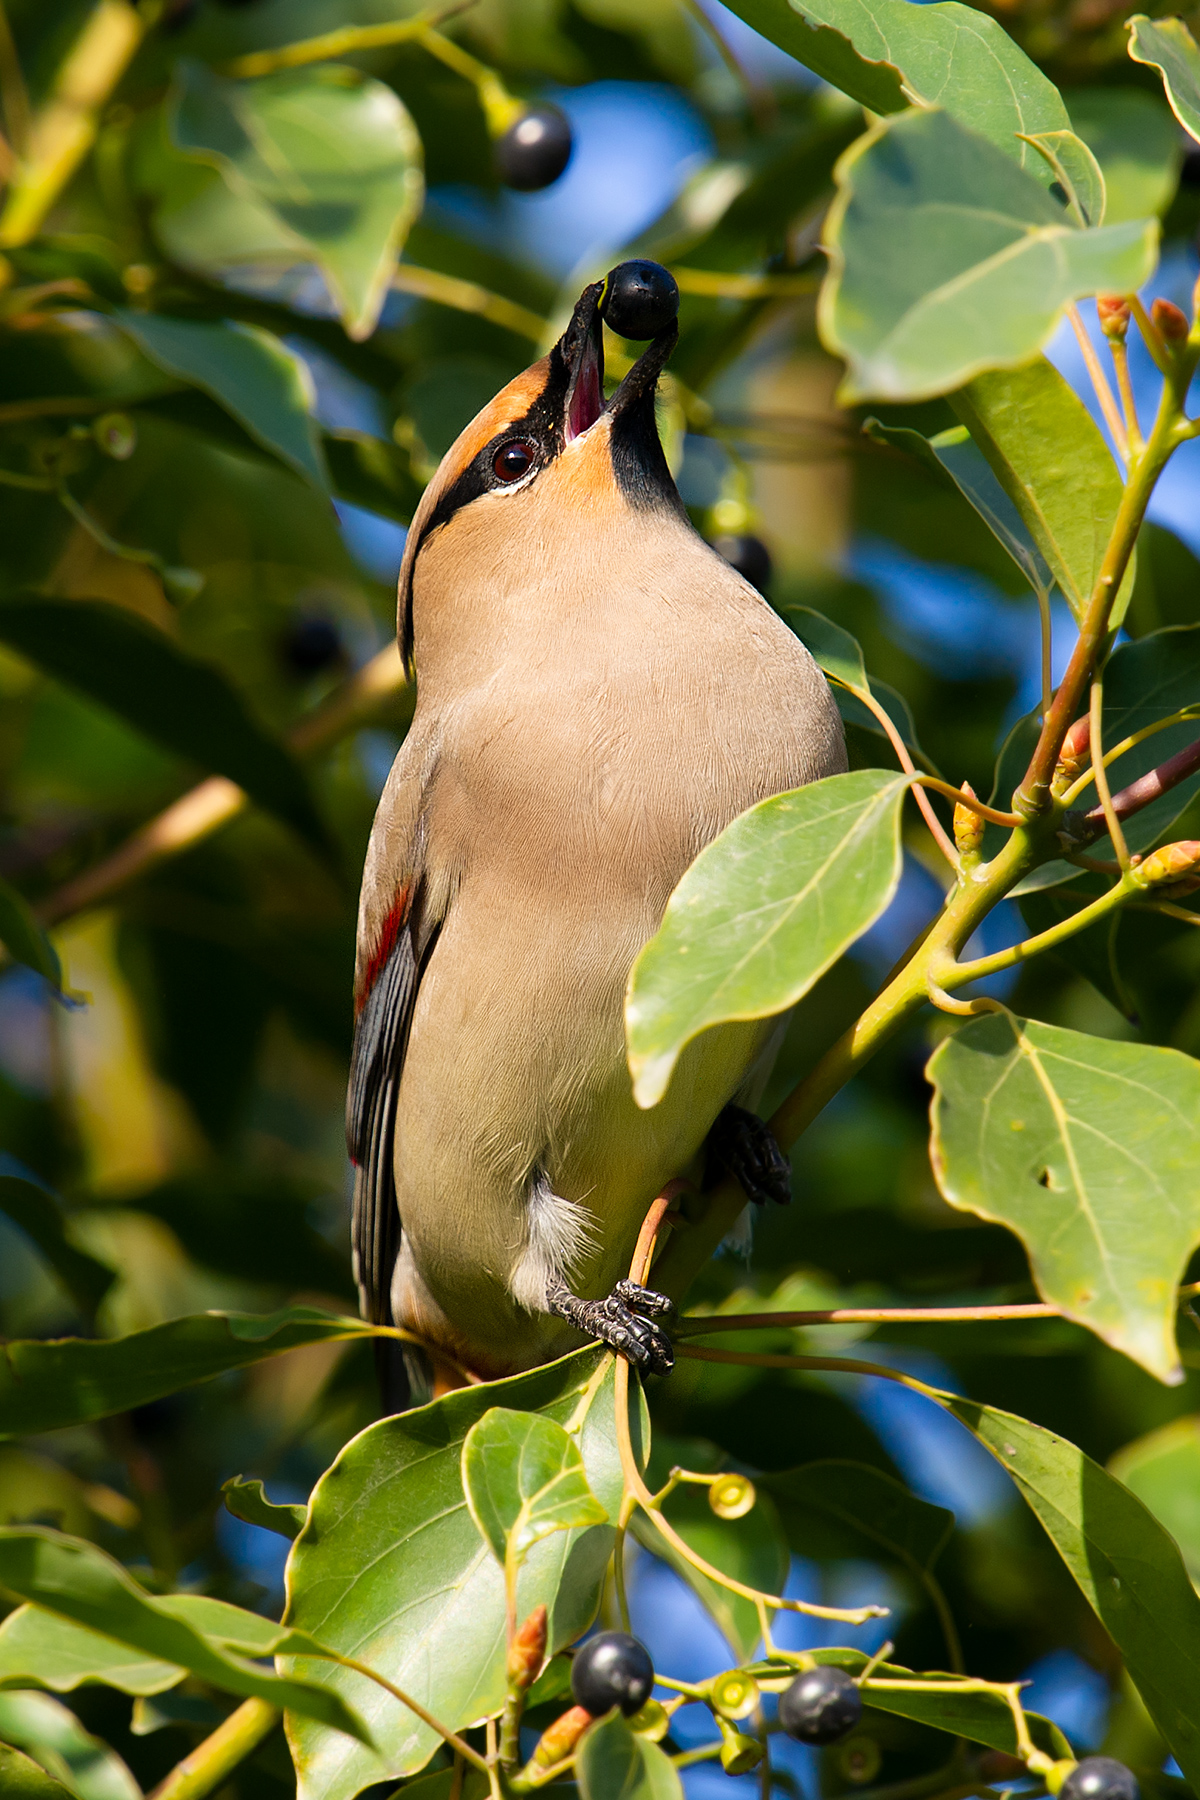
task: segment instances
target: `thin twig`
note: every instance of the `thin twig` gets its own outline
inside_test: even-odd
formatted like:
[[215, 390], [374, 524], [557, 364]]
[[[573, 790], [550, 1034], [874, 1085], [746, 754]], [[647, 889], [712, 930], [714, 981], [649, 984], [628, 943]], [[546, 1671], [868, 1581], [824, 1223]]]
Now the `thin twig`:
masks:
[[681, 292], [703, 297], [746, 299], [798, 297], [816, 293], [821, 285], [817, 275], [793, 274], [741, 274], [674, 266], [671, 272]]
[[1114, 808], [1103, 757], [1103, 678], [1098, 674], [1091, 685], [1089, 715], [1089, 737], [1093, 776], [1107, 831], [1112, 843], [1119, 865], [1123, 871], [1130, 866], [1130, 853], [1118, 818]]
[[674, 1333], [676, 1339], [720, 1332], [860, 1323], [885, 1324], [1008, 1321], [1060, 1317], [1057, 1307], [1039, 1302], [1033, 1303], [947, 1307], [873, 1308], [842, 1308], [822, 1310], [703, 1317], [689, 1316], [680, 1321]]
[[485, 1774], [490, 1773], [488, 1762], [463, 1739], [444, 1725], [422, 1705], [371, 1666], [351, 1657], [344, 1656], [324, 1647], [321, 1653], [322, 1659], [332, 1661], [369, 1679], [411, 1711], [434, 1731], [459, 1755]]
[[1143, 441], [1134, 392], [1130, 375], [1127, 346], [1123, 338], [1109, 338], [1109, 345], [1123, 408], [1127, 443], [1130, 454], [1141, 450]]
[[1084, 359], [1085, 364], [1102, 411], [1119, 454], [1124, 462], [1128, 462], [1129, 448], [1125, 425], [1118, 405], [1076, 303], [1071, 302], [1066, 311]]
[[1084, 825], [1095, 836], [1101, 835], [1102, 828], [1107, 829], [1109, 809], [1118, 820], [1132, 816], [1177, 786], [1200, 768], [1200, 738], [1160, 765], [1134, 781], [1110, 798], [1108, 810], [1102, 805], [1084, 814]]
[[236, 79], [254, 78], [280, 70], [335, 59], [370, 50], [398, 46], [420, 38], [422, 34], [466, 10], [476, 0], [457, 0], [457, 4], [441, 9], [431, 9], [403, 20], [370, 25], [350, 25], [275, 48], [248, 53], [222, 66], [222, 73]]
[[937, 777], [914, 771], [913, 780], [918, 785], [931, 788], [966, 809], [989, 821], [1011, 829], [1021, 825], [1022, 821], [1018, 814], [998, 810], [981, 801], [973, 794], [953, 786]]
[[[905, 773], [915, 778], [919, 772], [901, 736], [886, 710], [868, 689], [855, 687], [851, 691], [875, 716], [888, 739]], [[959, 870], [959, 859], [955, 846], [937, 818], [930, 802], [919, 785], [913, 785], [913, 794], [927, 826], [936, 843], [955, 872]], [[956, 790], [951, 790], [955, 798], [959, 798]]]
[[[1200, 703], [1193, 703], [1127, 736], [1105, 754], [1103, 761], [1106, 768], [1129, 751], [1152, 736], [1179, 723], [1190, 722], [1200, 716]], [[1070, 807], [1078, 796], [1093, 781], [1093, 772], [1090, 764], [1061, 796], [1063, 807]]]

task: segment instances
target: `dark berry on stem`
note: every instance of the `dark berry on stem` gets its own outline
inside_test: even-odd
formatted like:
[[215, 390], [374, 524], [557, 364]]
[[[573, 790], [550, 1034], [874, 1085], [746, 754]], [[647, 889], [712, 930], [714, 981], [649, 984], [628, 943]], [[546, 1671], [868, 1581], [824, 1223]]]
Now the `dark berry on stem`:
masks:
[[545, 103], [532, 107], [516, 120], [496, 143], [495, 154], [499, 173], [506, 185], [519, 191], [533, 191], [546, 188], [559, 178], [569, 162], [573, 146], [570, 124], [562, 110], [553, 104]]
[[1060, 1800], [1139, 1800], [1140, 1792], [1139, 1785], [1131, 1770], [1118, 1760], [1105, 1756], [1093, 1756], [1080, 1761], [1066, 1778], [1060, 1790]]
[[712, 546], [724, 560], [757, 589], [764, 590], [772, 573], [772, 559], [766, 547], [760, 539], [750, 534], [722, 534], [712, 540]]
[[342, 655], [342, 645], [335, 626], [326, 618], [319, 616], [307, 616], [295, 620], [286, 633], [282, 647], [284, 660], [290, 669], [301, 675], [315, 674], [339, 661]]
[[666, 268], [654, 262], [639, 259], [623, 263], [608, 273], [599, 306], [601, 316], [615, 333], [628, 339], [643, 340], [655, 337], [675, 320], [679, 306], [679, 290], [674, 278]]
[[654, 1683], [653, 1664], [644, 1646], [628, 1633], [612, 1631], [598, 1634], [584, 1643], [573, 1659], [571, 1678], [572, 1693], [577, 1703], [595, 1716], [602, 1716], [616, 1705], [627, 1718], [637, 1713], [650, 1697]]
[[862, 1713], [862, 1702], [859, 1690], [849, 1675], [830, 1664], [799, 1673], [780, 1697], [778, 1708], [779, 1723], [792, 1739], [813, 1745], [825, 1745], [837, 1741], [858, 1724]]

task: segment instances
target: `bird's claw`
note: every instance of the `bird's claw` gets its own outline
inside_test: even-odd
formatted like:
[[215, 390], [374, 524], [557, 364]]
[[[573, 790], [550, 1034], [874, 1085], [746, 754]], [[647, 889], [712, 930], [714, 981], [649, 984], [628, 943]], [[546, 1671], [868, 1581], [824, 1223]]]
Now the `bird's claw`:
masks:
[[728, 1173], [737, 1180], [752, 1203], [760, 1206], [769, 1200], [784, 1206], [791, 1201], [791, 1167], [788, 1159], [768, 1126], [754, 1114], [734, 1104], [729, 1104], [722, 1110], [710, 1131], [706, 1144], [707, 1175], [711, 1181], [716, 1175]]
[[620, 1280], [605, 1299], [597, 1301], [582, 1300], [557, 1283], [547, 1294], [549, 1308], [585, 1334], [600, 1340], [644, 1372], [666, 1376], [674, 1366], [674, 1355], [665, 1322], [674, 1322], [675, 1308], [667, 1297], [628, 1280]]

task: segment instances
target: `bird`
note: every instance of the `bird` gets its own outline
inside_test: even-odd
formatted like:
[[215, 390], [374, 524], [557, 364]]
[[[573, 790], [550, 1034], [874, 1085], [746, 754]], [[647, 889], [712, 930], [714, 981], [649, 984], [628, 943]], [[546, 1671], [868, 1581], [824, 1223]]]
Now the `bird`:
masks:
[[[844, 734], [829, 688], [809, 652], [764, 599], [694, 529], [671, 476], [656, 422], [655, 387], [678, 337], [675, 282], [656, 264], [625, 264], [585, 289], [555, 347], [505, 386], [456, 439], [423, 494], [408, 531], [398, 583], [398, 646], [418, 689], [414, 715], [380, 798], [365, 861], [359, 913], [347, 1141], [354, 1168], [353, 1261], [364, 1318], [411, 1333], [423, 1346], [383, 1359], [385, 1411], [461, 1383], [463, 1370], [490, 1380], [516, 1374], [598, 1338], [649, 1374], [670, 1370], [672, 1298], [623, 1280], [647, 1207], [672, 1177], [734, 1174], [753, 1201], [790, 1198], [790, 1165], [752, 1110], [782, 1035], [777, 1018], [710, 1028], [683, 1053], [665, 1097], [649, 1110], [635, 1104], [625, 1053], [622, 1004], [632, 964], [659, 926], [668, 898], [700, 851], [750, 806], [846, 768]], [[651, 339], [607, 400], [604, 391], [604, 315], [620, 331], [620, 297], [645, 272], [675, 299], [635, 335]]]

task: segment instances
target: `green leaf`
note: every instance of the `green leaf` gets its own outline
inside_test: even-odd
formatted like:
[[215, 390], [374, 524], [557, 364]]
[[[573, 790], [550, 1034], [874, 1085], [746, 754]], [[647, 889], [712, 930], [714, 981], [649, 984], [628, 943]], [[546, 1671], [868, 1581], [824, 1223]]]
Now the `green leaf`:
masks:
[[[788, 1547], [773, 1500], [764, 1491], [764, 1481], [756, 1477], [757, 1498], [751, 1510], [736, 1521], [719, 1518], [709, 1504], [707, 1489], [685, 1483], [671, 1495], [666, 1505], [667, 1519], [691, 1549], [723, 1573], [761, 1592], [781, 1593], [789, 1568]], [[630, 1530], [644, 1549], [665, 1561], [699, 1598], [739, 1660], [751, 1658], [761, 1640], [761, 1625], [755, 1604], [702, 1575], [666, 1541], [639, 1510], [630, 1521]], [[689, 1454], [689, 1467], [698, 1467]]]
[[1175, 194], [1184, 147], [1169, 109], [1157, 98], [1138, 89], [1125, 87], [1071, 89], [1070, 110], [1075, 129], [1093, 151], [1103, 173], [1107, 199], [1105, 219], [1110, 224], [1164, 213]]
[[[1098, 576], [1122, 494], [1122, 481], [1108, 447], [1082, 401], [1047, 360], [1040, 356], [1020, 369], [980, 374], [950, 400], [1015, 509], [1077, 619], [1082, 619]], [[1135, 568], [1131, 562], [1112, 615], [1113, 625], [1119, 624], [1133, 591]]]
[[266, 1315], [213, 1312], [184, 1317], [115, 1339], [10, 1340], [0, 1361], [0, 1438], [38, 1433], [106, 1417], [305, 1344], [342, 1340], [371, 1334], [368, 1324], [305, 1307], [294, 1307]]
[[1036, 592], [1049, 593], [1055, 579], [1016, 507], [965, 426], [954, 427], [929, 439], [911, 428], [886, 426], [870, 417], [864, 423], [864, 431], [875, 441], [890, 444], [912, 455], [943, 477], [948, 476], [1014, 561]]
[[0, 1693], [0, 1738], [26, 1751], [53, 1776], [62, 1780], [80, 1800], [142, 1800], [141, 1789], [124, 1761], [103, 1741], [89, 1733], [66, 1706], [44, 1693]]
[[[350, 1442], [318, 1483], [310, 1500], [308, 1523], [293, 1547], [287, 1570], [288, 1621], [319, 1633], [322, 1641], [366, 1659], [453, 1729], [464, 1729], [500, 1712], [505, 1693], [505, 1576], [471, 1516], [461, 1478], [462, 1447], [472, 1426], [493, 1406], [541, 1414], [568, 1430], [579, 1446], [589, 1485], [610, 1518], [619, 1510], [623, 1488], [614, 1427], [612, 1359], [594, 1347], [518, 1377], [457, 1391], [428, 1406], [383, 1420]], [[287, 1724], [298, 1775], [298, 1800], [349, 1800], [372, 1782], [418, 1772], [441, 1741], [432, 1730], [351, 1671], [305, 1664], [305, 1673], [344, 1694], [372, 1727], [379, 1754], [349, 1748], [342, 1739], [297, 1719]], [[549, 1608], [549, 1655], [577, 1639], [594, 1617], [615, 1535], [611, 1524], [558, 1532], [532, 1547], [518, 1576], [516, 1608], [521, 1619], [542, 1601]]]
[[[227, 81], [196, 62], [180, 61], [169, 108], [171, 138], [179, 151], [216, 167], [243, 215], [242, 230], [252, 236], [257, 218], [294, 247], [297, 259], [311, 259], [321, 270], [350, 337], [366, 339], [375, 328], [396, 257], [423, 201], [422, 146], [410, 116], [392, 88], [341, 65], [283, 71], [249, 82]], [[235, 240], [229, 246], [233, 261], [244, 247]]]
[[682, 1051], [702, 1030], [727, 1021], [761, 1019], [789, 1009], [889, 905], [901, 871], [900, 814], [908, 778], [871, 769], [836, 775], [763, 802], [740, 816], [695, 860], [669, 901], [661, 928], [640, 953], [631, 974], [626, 1004], [628, 1051], [638, 1105], [652, 1107], [663, 1095]]
[[811, 1528], [813, 1516], [842, 1535], [849, 1534], [856, 1554], [861, 1554], [861, 1540], [888, 1551], [922, 1577], [930, 1571], [948, 1542], [955, 1525], [954, 1513], [919, 1499], [900, 1483], [881, 1471], [854, 1461], [830, 1459], [759, 1478], [759, 1483], [778, 1503], [793, 1549], [799, 1554], [813, 1554]]
[[246, 1660], [314, 1644], [310, 1634], [293, 1632], [227, 1604], [194, 1596], [155, 1597], [147, 1593], [119, 1563], [92, 1544], [42, 1527], [0, 1527], [0, 1585], [27, 1601], [164, 1662], [172, 1662], [226, 1693], [265, 1699], [369, 1744], [368, 1729], [338, 1694], [312, 1681], [275, 1675]]
[[1169, 1384], [1183, 1380], [1175, 1339], [1176, 1289], [1200, 1235], [1200, 1064], [1176, 1050], [1093, 1037], [1005, 1014], [975, 1019], [938, 1047], [926, 1070], [935, 1090], [931, 1152], [939, 1188], [952, 1205], [1010, 1226], [1028, 1248], [1035, 1281], [1044, 1298]]
[[115, 314], [127, 334], [159, 368], [210, 395], [258, 442], [316, 487], [327, 488], [330, 482], [312, 412], [316, 394], [306, 365], [273, 334], [256, 326], [227, 320], [209, 323], [172, 318], [163, 314], [122, 311]]
[[1195, 1415], [1175, 1420], [1127, 1445], [1109, 1460], [1109, 1473], [1122, 1482], [1151, 1512], [1177, 1544], [1194, 1586], [1200, 1583], [1200, 1429]]
[[1144, 15], [1135, 15], [1127, 21], [1130, 34], [1128, 50], [1132, 60], [1159, 69], [1167, 99], [1177, 119], [1193, 138], [1200, 142], [1200, 47], [1181, 18], [1153, 20]]
[[833, 680], [858, 693], [868, 692], [868, 682], [862, 650], [857, 641], [851, 634], [820, 613], [808, 607], [789, 605], [781, 608], [781, 615], [809, 650], [823, 672]]
[[684, 1800], [682, 1781], [670, 1760], [658, 1745], [635, 1734], [620, 1713], [615, 1711], [589, 1726], [581, 1739], [577, 1755], [576, 1770], [582, 1800]]
[[907, 104], [938, 105], [1048, 183], [1035, 152], [1017, 136], [1066, 128], [1070, 123], [1060, 93], [995, 20], [953, 0], [923, 6], [916, 13], [908, 0], [790, 0], [786, 8], [776, 0], [732, 0], [735, 13], [816, 73], [876, 113], [900, 112]]
[[56, 950], [21, 894], [0, 877], [0, 941], [14, 961], [32, 969], [55, 987], [61, 990], [61, 967]]
[[7, 1800], [76, 1800], [71, 1791], [46, 1773], [39, 1764], [19, 1751], [0, 1742], [0, 1790]]
[[0, 1152], [0, 1210], [17, 1224], [35, 1244], [81, 1312], [89, 1319], [117, 1277], [115, 1271], [75, 1246], [66, 1235], [66, 1219], [57, 1195], [7, 1154]]
[[301, 770], [285, 747], [250, 714], [241, 696], [219, 668], [188, 653], [162, 631], [128, 609], [103, 601], [6, 596], [0, 602], [0, 638], [41, 667], [109, 708], [156, 743], [237, 783], [262, 807], [287, 821], [324, 852], [328, 839]]
[[848, 361], [843, 400], [928, 398], [948, 392], [986, 369], [1025, 363], [1042, 347], [1067, 302], [1098, 292], [1134, 292], [1156, 265], [1158, 225], [1150, 220], [1080, 231], [1053, 197], [998, 149], [939, 109], [913, 110], [875, 126], [844, 153], [837, 167], [838, 192], [825, 225], [831, 265], [819, 301], [819, 322], [824, 345]]
[[1106, 213], [1106, 191], [1104, 178], [1098, 162], [1088, 145], [1074, 131], [1061, 129], [1028, 135], [1026, 139], [1045, 160], [1065, 198], [1077, 224], [1083, 228], [1103, 225]]
[[1200, 1784], [1200, 1721], [1194, 1701], [1200, 1679], [1200, 1600], [1189, 1579], [1178, 1549], [1141, 1501], [1070, 1442], [1020, 1417], [945, 1393], [939, 1401], [966, 1425], [1011, 1475], [1123, 1657], [1126, 1668], [1187, 1779], [1194, 1787]]
[[307, 1505], [273, 1503], [268, 1500], [261, 1480], [246, 1481], [239, 1475], [224, 1482], [221, 1489], [226, 1508], [232, 1515], [248, 1523], [275, 1532], [293, 1541], [307, 1520]]
[[0, 1688], [44, 1687], [60, 1693], [73, 1691], [80, 1686], [105, 1685], [131, 1695], [160, 1694], [181, 1682], [187, 1672], [178, 1665], [153, 1658], [28, 1603], [15, 1609], [0, 1625]]
[[555, 1420], [495, 1406], [468, 1431], [462, 1450], [462, 1481], [471, 1517], [501, 1566], [509, 1561], [515, 1570], [536, 1543], [557, 1532], [607, 1523], [608, 1514], [591, 1492], [578, 1445]]

